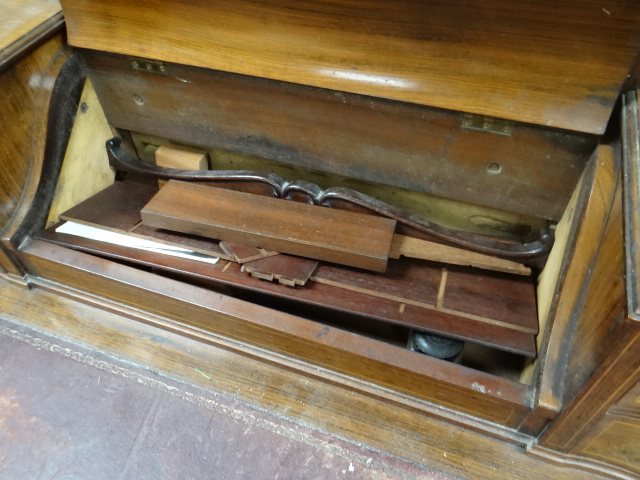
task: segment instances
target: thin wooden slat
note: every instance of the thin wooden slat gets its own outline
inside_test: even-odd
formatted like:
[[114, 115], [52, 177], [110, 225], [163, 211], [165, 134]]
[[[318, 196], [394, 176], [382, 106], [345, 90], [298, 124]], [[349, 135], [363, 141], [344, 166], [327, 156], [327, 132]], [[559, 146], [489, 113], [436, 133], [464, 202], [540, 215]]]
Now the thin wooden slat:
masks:
[[142, 223], [155, 227], [224, 240], [229, 240], [286, 253], [379, 271], [386, 270], [388, 255], [395, 228], [395, 221], [377, 217], [259, 196], [172, 180], [165, 185], [141, 211]]
[[435, 261], [449, 264], [474, 267], [483, 269], [520, 275], [531, 275], [531, 269], [519, 263], [498, 258], [461, 249], [402, 235], [395, 235], [392, 244], [389, 256], [392, 258], [398, 258], [402, 256], [413, 258]]
[[457, 270], [452, 268], [448, 270], [447, 281], [443, 297], [443, 308], [480, 316], [522, 327], [532, 333], [538, 333], [538, 324], [536, 304], [535, 285], [531, 280], [519, 277], [488, 274], [484, 272], [469, 270]]

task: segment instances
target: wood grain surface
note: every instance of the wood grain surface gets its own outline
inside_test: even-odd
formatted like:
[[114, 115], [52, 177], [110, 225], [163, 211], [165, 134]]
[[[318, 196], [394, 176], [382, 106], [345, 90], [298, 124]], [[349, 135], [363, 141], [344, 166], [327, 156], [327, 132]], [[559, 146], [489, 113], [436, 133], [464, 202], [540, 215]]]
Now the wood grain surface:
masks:
[[[96, 90], [110, 122], [116, 127], [171, 140], [206, 148], [213, 148], [260, 157], [248, 170], [264, 170], [274, 168], [263, 159], [271, 160], [294, 171], [282, 176], [291, 182], [300, 179], [316, 182], [324, 188], [337, 186], [326, 173], [370, 183], [395, 187], [389, 197], [380, 199], [415, 212], [416, 196], [399, 205], [401, 191], [419, 192], [524, 215], [558, 220], [595, 145], [594, 136], [522, 124], [515, 124], [511, 136], [463, 129], [461, 113], [394, 101], [166, 63], [166, 76], [133, 70], [128, 58], [94, 52], [83, 52]], [[227, 164], [219, 154], [212, 157], [212, 169], [231, 170], [240, 168], [237, 157]], [[420, 207], [434, 216], [434, 202]], [[484, 212], [477, 217], [495, 218], [496, 213]]]
[[640, 474], [640, 420], [612, 415], [605, 415], [594, 428], [594, 432], [583, 442], [577, 450], [580, 454], [606, 462], [616, 464], [630, 471]]
[[[0, 231], [14, 212], [26, 182], [32, 154], [30, 136], [32, 132], [36, 103], [40, 85], [30, 86], [31, 79], [38, 78], [44, 74], [53, 56], [57, 54], [63, 46], [62, 37], [56, 37], [37, 49], [30, 55], [0, 74], [0, 91], [4, 92], [2, 99], [2, 114], [0, 118], [0, 127], [3, 133], [0, 145], [0, 219]], [[38, 136], [43, 132], [33, 132]]]
[[57, 34], [35, 49], [32, 53], [3, 71], [0, 77], [0, 91], [4, 92], [0, 127], [3, 132], [3, 139], [0, 143], [0, 209], [0, 241], [2, 245], [0, 253], [0, 262], [8, 273], [19, 278], [25, 273], [14, 253], [16, 249], [13, 240], [28, 214], [39, 183], [46, 146], [49, 105], [56, 102], [52, 98], [54, 83], [68, 56], [64, 50], [64, 40], [62, 34]]
[[0, 23], [0, 60], [2, 60], [3, 50], [13, 43], [18, 41], [28, 33], [60, 12], [61, 8], [59, 0], [3, 0], [0, 4], [0, 17], [2, 20]]
[[158, 228], [223, 240], [228, 240], [285, 253], [380, 271], [385, 271], [396, 222], [383, 218], [292, 202], [172, 180], [165, 185], [140, 212], [144, 224]]
[[519, 263], [452, 247], [411, 237], [396, 234], [393, 239], [389, 256], [391, 258], [398, 258], [401, 256], [412, 258], [435, 261], [441, 263], [465, 266], [469, 266], [477, 268], [526, 276], [531, 275], [531, 269]]
[[305, 285], [318, 265], [318, 261], [304, 258], [281, 254], [278, 255], [252, 261], [243, 265], [243, 271], [247, 272], [254, 277], [269, 281], [276, 280], [280, 283], [290, 286]]
[[[613, 311], [608, 308], [617, 302], [616, 295], [607, 298], [608, 292], [615, 292], [622, 280], [621, 267], [615, 260], [615, 256], [603, 261], [602, 252], [608, 250], [615, 251], [615, 245], [602, 243], [613, 207], [619, 202], [620, 165], [611, 146], [601, 146], [585, 179], [584, 188], [579, 193], [575, 210], [570, 216], [564, 255], [555, 261], [561, 262], [551, 268], [559, 269], [559, 280], [554, 286], [553, 292], [544, 292], [550, 301], [548, 318], [544, 334], [541, 339], [540, 353], [548, 360], [540, 366], [540, 388], [539, 405], [552, 409], [561, 410], [567, 391], [581, 389], [596, 364], [590, 358], [591, 352], [606, 349], [603, 337], [593, 337], [588, 333], [591, 329], [605, 328]], [[585, 361], [576, 363], [571, 357], [565, 358], [562, 352], [566, 351], [568, 338], [572, 339], [572, 354]], [[604, 291], [590, 290], [594, 284], [602, 282], [600, 286], [606, 286]], [[595, 275], [595, 268], [598, 263], [599, 278]], [[585, 303], [590, 305], [585, 310]], [[584, 332], [576, 335], [577, 331]]]
[[116, 173], [109, 167], [107, 155], [104, 146], [106, 141], [113, 136], [92, 86], [90, 80], [87, 80], [80, 99], [75, 119], [54, 195], [47, 219], [47, 224], [57, 223], [59, 214], [78, 204], [112, 184]]
[[388, 98], [597, 134], [603, 133], [621, 87], [637, 53], [640, 40], [640, 5], [634, 0], [609, 0], [597, 4], [580, 0], [543, 0], [527, 3], [504, 0], [454, 2], [406, 0], [391, 2], [380, 0], [355, 0], [348, 2], [315, 2], [231, 0], [146, 0], [133, 3], [121, 0], [105, 3], [84, 0], [62, 0], [70, 41], [74, 46], [155, 59]]

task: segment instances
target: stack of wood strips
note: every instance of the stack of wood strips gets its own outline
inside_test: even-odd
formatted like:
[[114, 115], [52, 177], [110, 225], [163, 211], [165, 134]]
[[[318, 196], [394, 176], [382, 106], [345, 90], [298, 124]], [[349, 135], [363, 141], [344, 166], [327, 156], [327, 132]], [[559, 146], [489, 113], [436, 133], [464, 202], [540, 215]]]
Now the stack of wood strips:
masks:
[[[535, 336], [538, 331], [534, 282], [532, 278], [404, 258], [388, 260], [385, 273], [288, 255], [228, 240], [221, 241], [191, 234], [178, 233], [142, 223], [141, 213], [157, 193], [157, 188], [129, 182], [117, 182], [112, 186], [63, 214], [61, 220], [73, 221], [187, 248], [222, 259], [216, 265], [210, 265], [150, 252], [141, 253], [122, 247], [56, 233], [52, 228], [42, 234], [43, 239], [81, 250], [185, 275], [192, 278], [235, 287], [338, 311], [360, 314], [366, 317], [423, 331], [429, 331], [528, 356], [535, 355]], [[258, 278], [278, 280], [286, 285], [263, 281]], [[268, 199], [281, 204], [294, 203], [276, 199]], [[331, 212], [329, 208], [310, 207]], [[260, 278], [250, 277], [248, 272]]]

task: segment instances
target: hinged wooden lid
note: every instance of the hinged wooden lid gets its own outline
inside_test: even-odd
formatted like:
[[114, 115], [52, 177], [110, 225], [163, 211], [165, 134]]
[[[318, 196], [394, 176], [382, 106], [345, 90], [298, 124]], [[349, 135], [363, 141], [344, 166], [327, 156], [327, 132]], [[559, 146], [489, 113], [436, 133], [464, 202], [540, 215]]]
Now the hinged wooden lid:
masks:
[[543, 0], [520, 2], [509, 0], [353, 0], [349, 1], [153, 0], [96, 2], [92, 0], [62, 0], [68, 26], [69, 42], [75, 46], [244, 74], [403, 101], [596, 134], [603, 133], [617, 97], [640, 47], [640, 3], [636, 0]]

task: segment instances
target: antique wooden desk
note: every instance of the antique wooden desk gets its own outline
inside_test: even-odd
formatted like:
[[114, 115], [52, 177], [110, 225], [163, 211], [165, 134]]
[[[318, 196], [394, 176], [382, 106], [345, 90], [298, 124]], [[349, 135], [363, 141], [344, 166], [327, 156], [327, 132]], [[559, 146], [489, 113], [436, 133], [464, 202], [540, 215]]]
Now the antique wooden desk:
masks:
[[[547, 461], [623, 479], [640, 475], [640, 293], [636, 277], [640, 156], [636, 91], [640, 45], [640, 5], [633, 1], [539, 0], [525, 5], [501, 0], [452, 2], [421, 1], [280, 2], [147, 0], [135, 3], [64, 0], [65, 40], [60, 13], [3, 49], [0, 61], [3, 102], [1, 158], [0, 263], [4, 279], [86, 302], [170, 332], [197, 339], [384, 402], [390, 408], [413, 412], [514, 444]], [[139, 210], [157, 189], [157, 179], [195, 174], [156, 167], [157, 150], [163, 145], [198, 152], [207, 160], [207, 180], [216, 186], [394, 218], [398, 233], [528, 264], [534, 275], [522, 278], [410, 259], [390, 260], [387, 274], [374, 274], [323, 263], [304, 286], [292, 287], [249, 277], [227, 259], [212, 266], [57, 233], [58, 222], [72, 219], [130, 233], [139, 227]], [[466, 341], [455, 361], [440, 360], [415, 350], [416, 330]], [[533, 311], [533, 325], [524, 320]]]

